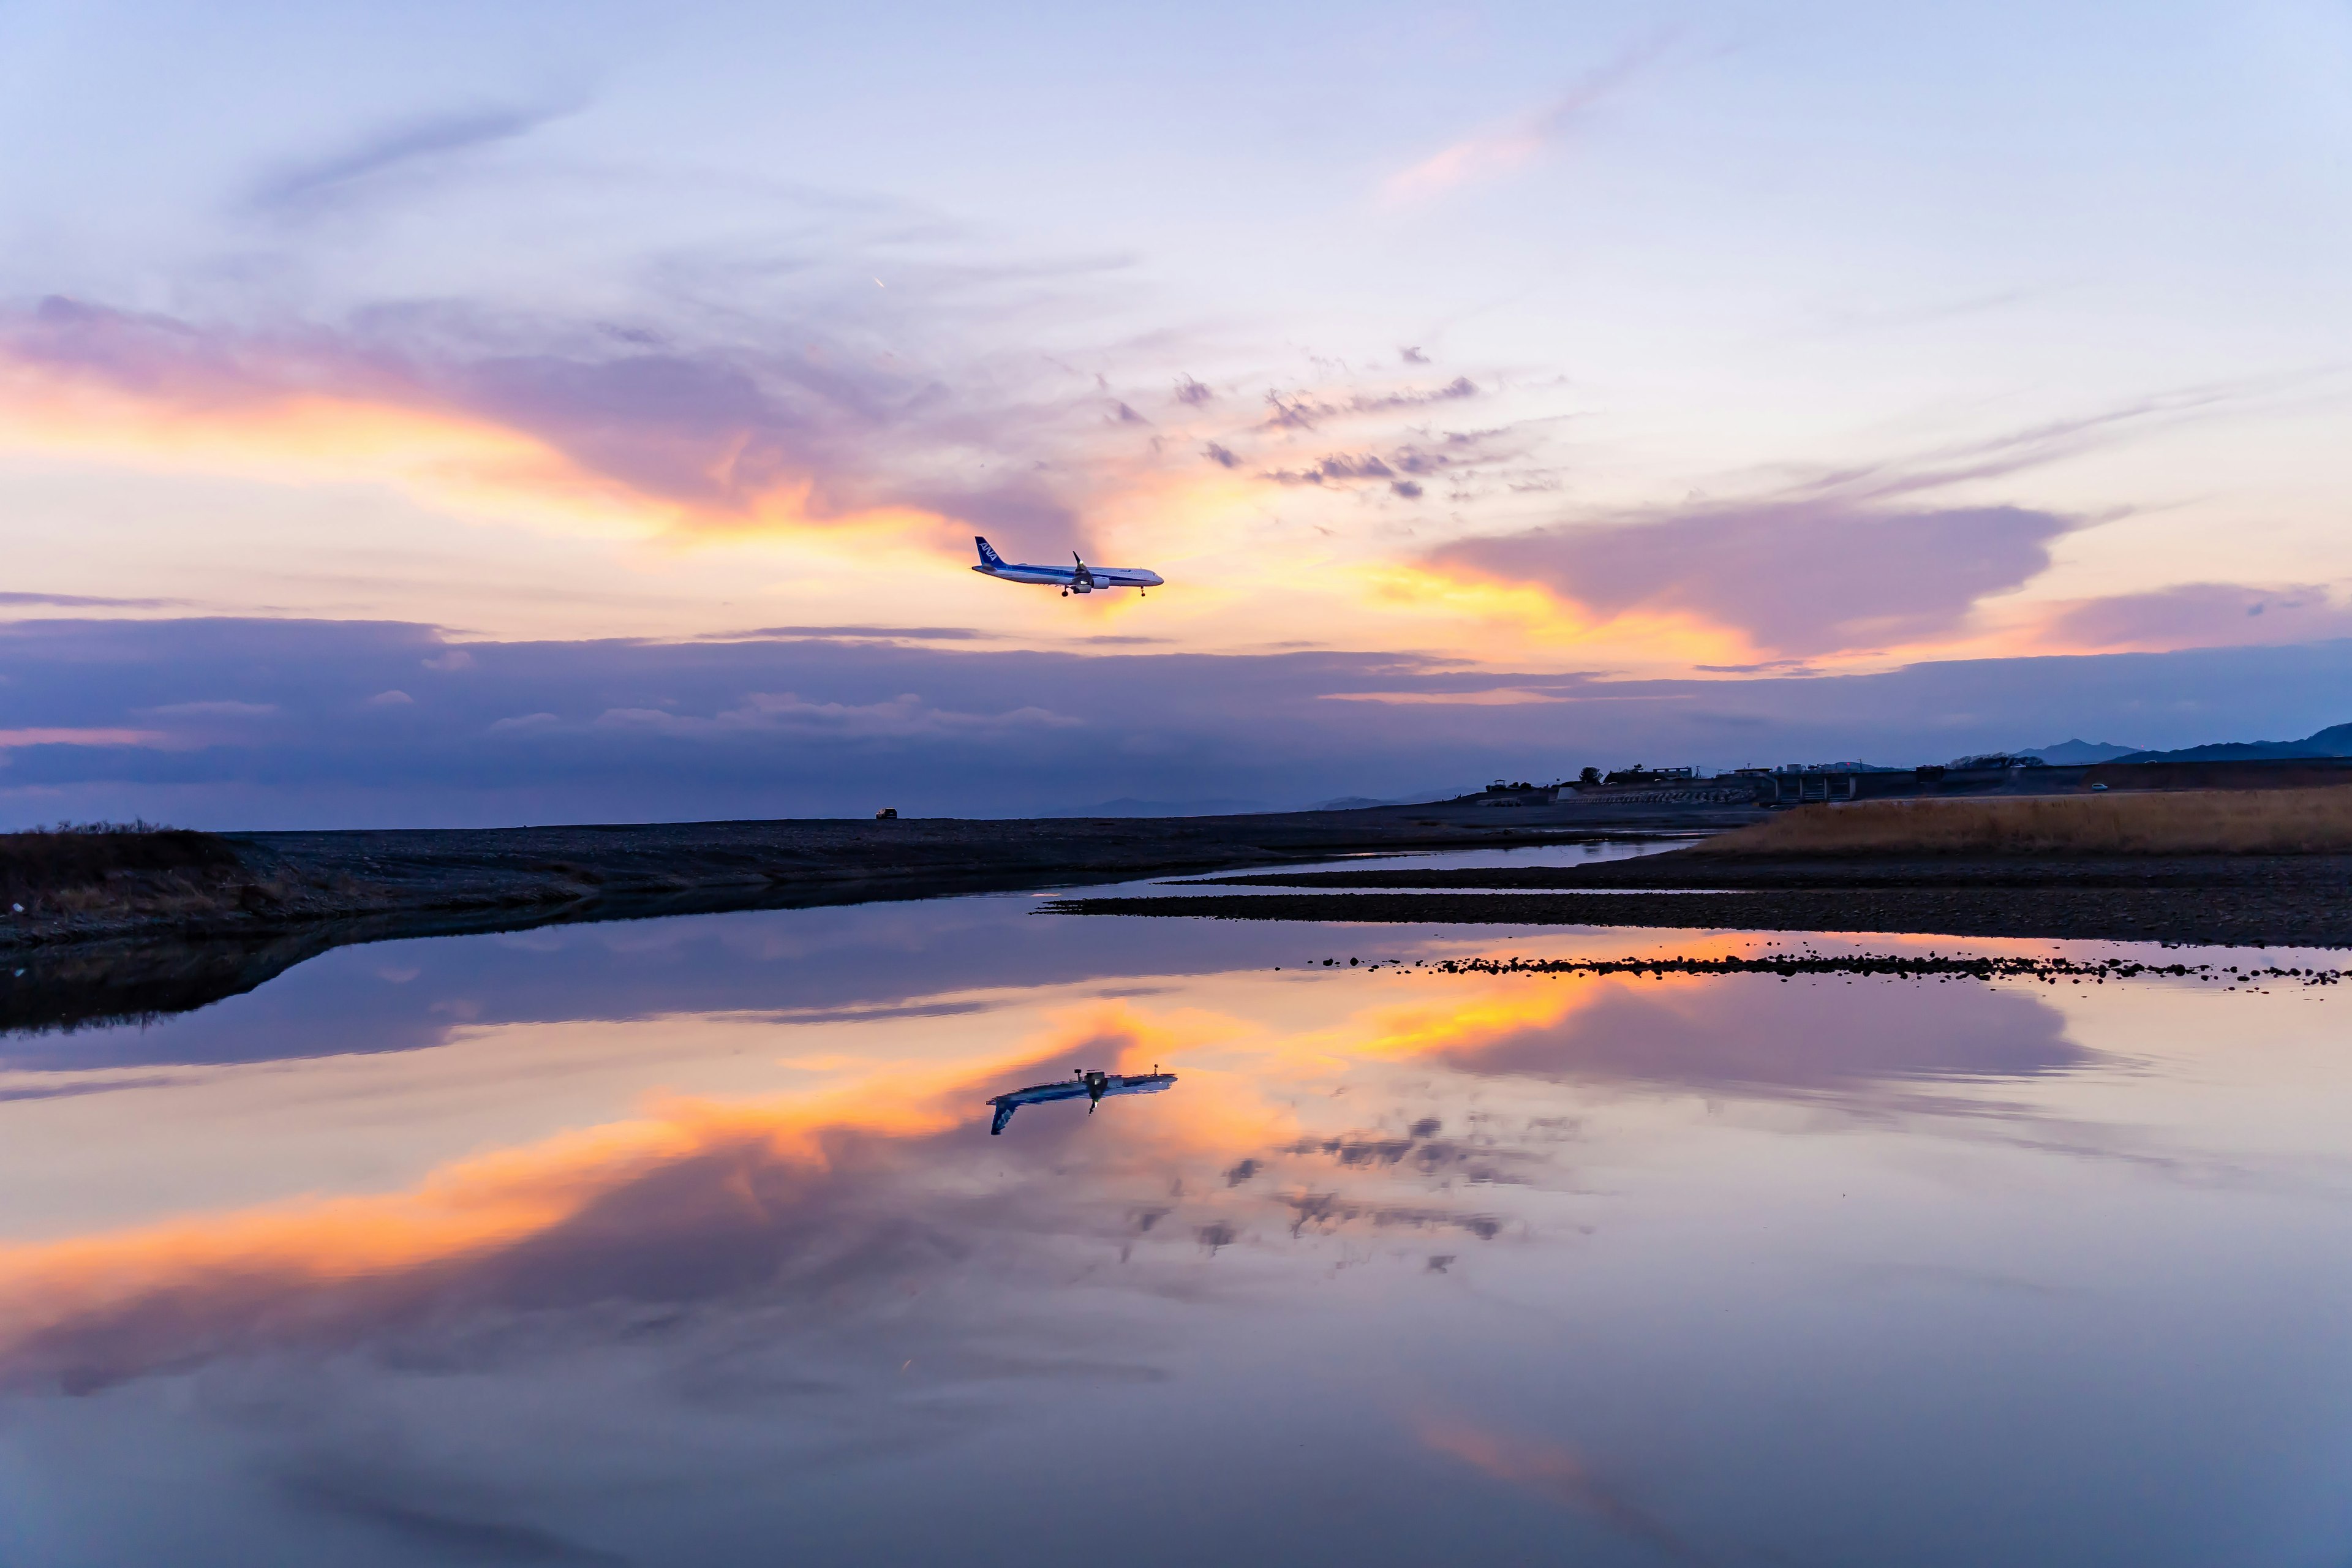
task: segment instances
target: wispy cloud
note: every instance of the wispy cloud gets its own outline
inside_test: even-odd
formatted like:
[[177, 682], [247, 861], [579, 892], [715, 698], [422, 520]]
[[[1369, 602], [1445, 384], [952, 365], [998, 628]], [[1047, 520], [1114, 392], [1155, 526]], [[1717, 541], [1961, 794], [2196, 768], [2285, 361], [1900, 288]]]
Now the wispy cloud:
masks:
[[203, 700], [168, 704], [140, 710], [145, 714], [159, 718], [257, 718], [272, 716], [280, 710], [275, 703], [258, 703], [229, 700]]
[[919, 695], [908, 692], [882, 702], [862, 703], [807, 700], [793, 692], [748, 694], [740, 704], [707, 717], [645, 708], [609, 708], [592, 721], [595, 727], [632, 730], [645, 734], [714, 741], [748, 736], [801, 733], [856, 739], [963, 736], [971, 738], [1009, 737], [1038, 730], [1077, 728], [1083, 721], [1030, 704], [993, 713], [951, 710], [925, 701]]
[[59, 607], [152, 609], [183, 606], [187, 601], [166, 598], [130, 598], [70, 595], [28, 591], [0, 592], [0, 606], [51, 605]]
[[1401, 705], [1494, 707], [1561, 702], [1573, 700], [1570, 694], [1556, 689], [1516, 686], [1486, 688], [1472, 690], [1417, 691], [1356, 691], [1324, 693], [1324, 700]]
[[1898, 498], [1984, 479], [2006, 478], [2069, 458], [2116, 442], [2147, 435], [2178, 424], [2243, 406], [2250, 398], [2286, 389], [2286, 377], [2263, 383], [2215, 384], [2173, 388], [2074, 415], [1863, 464], [1832, 467], [1789, 486], [1787, 497], [1834, 499], [1851, 503], [1890, 502]]
[[256, 210], [281, 215], [310, 213], [389, 174], [419, 171], [474, 151], [520, 139], [554, 119], [576, 111], [578, 104], [538, 108], [487, 107], [415, 118], [370, 131], [341, 149], [311, 160], [290, 163], [258, 183], [248, 203]]
[[154, 746], [165, 743], [169, 737], [153, 730], [110, 727], [34, 727], [0, 729], [0, 752], [23, 747], [49, 746], [93, 747]]
[[1618, 91], [1656, 62], [1665, 49], [1665, 39], [1657, 39], [1633, 48], [1584, 77], [1556, 99], [1529, 112], [1463, 139], [1390, 175], [1381, 185], [1381, 200], [1391, 205], [1411, 205], [1469, 184], [1494, 180], [1518, 172], [1582, 122], [1594, 106]]
[[900, 627], [867, 625], [836, 625], [829, 626], [784, 626], [703, 634], [695, 640], [710, 641], [821, 639], [898, 642], [971, 641], [996, 640], [998, 634], [965, 627], [921, 626]]

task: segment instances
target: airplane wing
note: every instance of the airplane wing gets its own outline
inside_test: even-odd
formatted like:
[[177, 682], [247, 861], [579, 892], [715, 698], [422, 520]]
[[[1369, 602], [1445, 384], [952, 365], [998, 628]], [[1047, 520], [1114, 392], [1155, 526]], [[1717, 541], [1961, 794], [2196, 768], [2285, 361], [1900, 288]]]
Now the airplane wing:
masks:
[[1043, 1103], [1067, 1099], [1086, 1097], [1088, 1093], [1087, 1086], [1081, 1080], [1072, 1079], [1028, 1087], [994, 1097], [988, 1101], [994, 1112], [991, 1130], [992, 1135], [1001, 1134], [1017, 1109], [1024, 1105]]
[[1034, 1104], [1086, 1096], [1089, 1091], [1083, 1081], [1074, 1079], [1015, 1089], [993, 1098], [989, 1103]]
[[1158, 1092], [1170, 1087], [1176, 1080], [1173, 1073], [1155, 1073], [1148, 1075], [1134, 1075], [1115, 1079], [1104, 1090], [1104, 1098], [1114, 1095]]
[[1096, 583], [1102, 585], [1146, 588], [1163, 584], [1163, 579], [1155, 573], [1140, 569], [1090, 567], [1088, 571]]

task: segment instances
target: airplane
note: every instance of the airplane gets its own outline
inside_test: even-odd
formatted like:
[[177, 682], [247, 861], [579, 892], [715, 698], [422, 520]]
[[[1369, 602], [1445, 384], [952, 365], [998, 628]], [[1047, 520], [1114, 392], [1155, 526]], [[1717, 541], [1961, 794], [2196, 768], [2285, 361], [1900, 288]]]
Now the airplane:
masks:
[[1141, 590], [1163, 584], [1163, 579], [1155, 573], [1140, 569], [1088, 567], [1074, 551], [1075, 569], [1005, 563], [984, 537], [974, 536], [981, 562], [971, 570], [1011, 582], [1060, 586], [1065, 596], [1116, 587], [1132, 587]]
[[1018, 1107], [1086, 1096], [1090, 1100], [1089, 1115], [1106, 1095], [1159, 1092], [1176, 1081], [1175, 1074], [1160, 1072], [1155, 1064], [1152, 1073], [1144, 1075], [1124, 1075], [1088, 1069], [1075, 1069], [1072, 1079], [1026, 1087], [994, 1097], [987, 1102], [994, 1108], [991, 1135], [1001, 1135]]

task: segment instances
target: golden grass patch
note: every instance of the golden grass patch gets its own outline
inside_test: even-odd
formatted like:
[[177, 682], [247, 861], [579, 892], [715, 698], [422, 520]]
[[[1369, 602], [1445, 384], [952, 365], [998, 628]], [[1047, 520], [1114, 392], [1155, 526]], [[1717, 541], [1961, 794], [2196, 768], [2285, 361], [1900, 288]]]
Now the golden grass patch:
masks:
[[2297, 789], [2112, 793], [2037, 797], [1896, 800], [1800, 807], [1768, 821], [1717, 837], [1696, 847], [1701, 853], [1768, 855], [1838, 854], [2285, 854], [2352, 852], [2352, 785]]

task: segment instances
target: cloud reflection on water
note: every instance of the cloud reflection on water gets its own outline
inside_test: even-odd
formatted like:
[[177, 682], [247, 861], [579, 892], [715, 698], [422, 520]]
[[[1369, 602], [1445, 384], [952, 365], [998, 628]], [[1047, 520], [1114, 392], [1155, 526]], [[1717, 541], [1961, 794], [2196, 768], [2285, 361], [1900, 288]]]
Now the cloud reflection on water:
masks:
[[[833, 1518], [866, 1518], [919, 1473], [971, 1487], [986, 1453], [1042, 1470], [1024, 1444], [1154, 1455], [1161, 1436], [1086, 1427], [1096, 1407], [1220, 1430], [1246, 1416], [1184, 1407], [1250, 1384], [1313, 1411], [1360, 1379], [1341, 1438], [1337, 1405], [1307, 1423], [1335, 1443], [1389, 1442], [1377, 1458], [1496, 1544], [1547, 1539], [1597, 1563], [1717, 1557], [1721, 1533], [1619, 1420], [1475, 1389], [1500, 1368], [1510, 1392], [1566, 1375], [1611, 1376], [1607, 1291], [1642, 1231], [1624, 1205], [1652, 1158], [1701, 1186], [1771, 1162], [1706, 1139], [1774, 1137], [1769, 1119], [1699, 1117], [1653, 1151], [1689, 1095], [1909, 1114], [1937, 1100], [1973, 1116], [1972, 1087], [2087, 1071], [2100, 1060], [2028, 989], [1733, 978], [1271, 972], [1261, 931], [1226, 927], [1179, 954], [1085, 946], [1094, 926], [993, 918], [1064, 943], [1035, 989], [966, 990], [985, 963], [951, 956], [967, 914], [943, 904], [862, 926], [838, 911], [414, 946], [378, 984], [422, 1011], [454, 998], [480, 1002], [479, 1017], [597, 1016], [647, 976], [643, 1001], [673, 1006], [711, 973], [720, 1013], [653, 1011], [643, 1038], [686, 1045], [698, 1027], [740, 1030], [755, 998], [781, 1051], [830, 1064], [823, 1089], [778, 1095], [671, 1095], [552, 1136], [510, 1140], [387, 1190], [222, 1206], [0, 1248], [0, 1381], [16, 1419], [57, 1443], [58, 1422], [189, 1434], [261, 1497], [230, 1534], [244, 1542], [375, 1542], [351, 1561], [730, 1562], [823, 1489]], [[1181, 1072], [1171, 1094], [1102, 1108], [1045, 1107], [989, 1140], [985, 1097], [1078, 1066]], [[629, 1531], [711, 1508], [731, 1489], [749, 1498], [724, 1546], [629, 1543]], [[1171, 1449], [1179, 1497], [1236, 1486], [1233, 1459]], [[808, 1546], [810, 1561], [870, 1560], [871, 1537]], [[1209, 1539], [1199, 1521], [1167, 1526], [1162, 1560]], [[1011, 1504], [967, 1492], [953, 1508], [1000, 1521]], [[267, 995], [223, 1006], [226, 1032]], [[1505, 1484], [1482, 1495], [1464, 1467]]]
[[1454, 1457], [1497, 1479], [1524, 1488], [1594, 1516], [1622, 1534], [1652, 1546], [1675, 1561], [1701, 1561], [1700, 1556], [1667, 1525], [1595, 1475], [1590, 1463], [1572, 1450], [1555, 1444], [1508, 1436], [1458, 1422], [1434, 1421], [1423, 1425], [1422, 1437], [1432, 1449]]
[[[0, 1250], [0, 1370], [10, 1383], [81, 1389], [255, 1348], [338, 1347], [458, 1322], [605, 1308], [687, 1311], [723, 1300], [794, 1299], [960, 1268], [975, 1251], [1082, 1237], [1137, 1254], [1181, 1236], [1249, 1237], [1417, 1230], [1491, 1240], [1511, 1223], [1494, 1203], [1463, 1201], [1558, 1174], [1559, 1119], [1482, 1115], [1468, 1135], [1445, 1137], [1446, 1120], [1418, 1102], [1379, 1112], [1383, 1126], [1306, 1126], [1267, 1088], [1298, 1086], [1297, 1043], [1251, 1021], [1127, 998], [1049, 1015], [1013, 1061], [954, 1065], [772, 1101], [669, 1100], [645, 1115], [453, 1163], [405, 1192], [294, 1202]], [[2020, 992], [1955, 986], [1922, 1008], [1917, 993], [1888, 987], [1782, 986], [1759, 977], [1548, 983], [1449, 975], [1406, 1002], [1380, 1001], [1311, 1039], [1327, 1062], [1412, 1061], [1461, 1074], [1664, 1085], [1706, 1092], [1807, 1096], [1929, 1076], [2029, 1076], [2086, 1061], [2048, 1006]], [[1132, 1071], [1223, 1053], [1223, 1067], [1186, 1069], [1185, 1092], [1096, 1121], [1041, 1115], [1001, 1151], [972, 1142], [978, 1102], [1003, 1084], [1084, 1064]], [[1321, 1075], [1380, 1096], [1383, 1087], [1342, 1064]]]
[[1869, 1094], [1875, 1088], [1914, 1079], [2026, 1077], [2084, 1067], [2094, 1055], [2066, 1037], [2063, 1016], [2028, 994], [1970, 984], [1940, 988], [1928, 1006], [1915, 991], [1883, 983], [1787, 985], [1762, 975], [1565, 982], [1565, 991], [1513, 998], [1525, 1011], [1461, 1014], [1435, 1025], [1425, 1043], [1458, 1071], [1674, 1087], [1701, 1091], [1756, 1095]]
[[[1129, 1068], [1199, 1048], [1216, 1023], [1106, 1002], [1055, 1018], [1023, 1060], [971, 1078], [969, 1066], [824, 1097], [759, 1102], [672, 1100], [646, 1115], [455, 1163], [406, 1192], [289, 1203], [0, 1250], [0, 1373], [10, 1384], [81, 1391], [222, 1355], [294, 1348], [328, 1351], [477, 1323], [607, 1310], [690, 1311], [730, 1301], [843, 1300], [882, 1280], [929, 1279], [963, 1268], [981, 1251], [1008, 1257], [1036, 1242], [1076, 1237], [1129, 1248], [1185, 1234], [1181, 1224], [1150, 1236], [1186, 1179], [1222, 1212], [1252, 1206], [1285, 1214], [1285, 1226], [1451, 1223], [1442, 1207], [1306, 1201], [1222, 1190], [1206, 1178], [1237, 1143], [1276, 1141], [1285, 1119], [1243, 1094], [1171, 1096], [1167, 1112], [1145, 1117], [1122, 1105], [1096, 1120], [1040, 1116], [1008, 1145], [971, 1140], [982, 1093], [1005, 1079], [1055, 1070], [1073, 1055]], [[1083, 1188], [1063, 1181], [1072, 1162], [1086, 1173]]]

